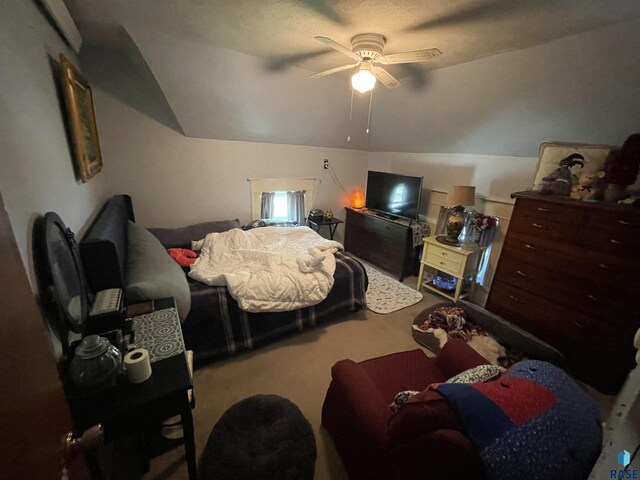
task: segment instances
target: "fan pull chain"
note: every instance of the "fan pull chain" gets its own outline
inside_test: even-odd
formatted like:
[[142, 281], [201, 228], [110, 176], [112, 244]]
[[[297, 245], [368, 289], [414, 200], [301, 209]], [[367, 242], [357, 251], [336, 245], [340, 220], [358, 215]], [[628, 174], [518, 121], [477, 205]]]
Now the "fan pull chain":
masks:
[[366, 136], [365, 141], [365, 146], [368, 146], [369, 142], [370, 124], [371, 116], [372, 104], [373, 90], [371, 90], [370, 95], [369, 107], [367, 123], [367, 127], [365, 133]]
[[351, 133], [352, 125], [352, 123], [353, 101], [354, 97], [353, 89], [351, 89], [351, 100], [350, 104], [349, 123], [349, 127], [348, 131], [347, 142], [350, 142], [351, 138], [350, 133]]

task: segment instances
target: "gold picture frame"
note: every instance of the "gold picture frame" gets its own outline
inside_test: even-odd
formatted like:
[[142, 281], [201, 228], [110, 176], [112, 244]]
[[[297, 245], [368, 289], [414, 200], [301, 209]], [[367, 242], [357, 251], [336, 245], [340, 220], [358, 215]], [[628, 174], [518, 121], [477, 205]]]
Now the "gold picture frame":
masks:
[[79, 178], [85, 183], [101, 171], [103, 166], [98, 137], [91, 90], [81, 74], [64, 55], [60, 53], [60, 61], [62, 77], [62, 83], [67, 113], [69, 120], [71, 137], [76, 165]]

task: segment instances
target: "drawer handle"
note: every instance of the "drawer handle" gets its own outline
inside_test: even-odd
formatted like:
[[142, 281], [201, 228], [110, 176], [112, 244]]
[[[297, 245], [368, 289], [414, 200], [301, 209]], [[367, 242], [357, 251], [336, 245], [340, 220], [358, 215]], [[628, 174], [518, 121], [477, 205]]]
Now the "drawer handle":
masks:
[[595, 302], [599, 302], [598, 298], [593, 295], [589, 294], [587, 294], [586, 297], [590, 300]]
[[525, 247], [530, 250], [535, 250], [537, 249], [533, 246], [529, 244], [525, 244]]
[[521, 276], [527, 278], [528, 278], [528, 275], [519, 270], [517, 270], [516, 273]]
[[546, 208], [541, 207], [537, 207], [537, 210], [541, 212], [550, 212], [550, 210]]
[[611, 269], [608, 265], [601, 263], [597, 265], [599, 266], [599, 267], [605, 270], [611, 270]]
[[535, 228], [542, 229], [546, 228], [544, 226], [536, 223], [532, 223], [532, 226]]
[[622, 242], [619, 241], [615, 239], [610, 239], [609, 242], [615, 245], [622, 245]]
[[631, 225], [631, 223], [623, 220], [618, 220], [618, 223], [622, 225]]
[[447, 252], [442, 252], [442, 256], [447, 256]]
[[438, 262], [441, 264], [439, 265], [446, 266], [446, 263], [444, 262]]
[[576, 321], [573, 322], [575, 326], [581, 329], [584, 329], [584, 326], [580, 323]]
[[520, 303], [524, 304], [525, 302], [522, 301], [516, 297], [512, 295], [509, 295], [509, 298], [514, 301], [518, 303]]

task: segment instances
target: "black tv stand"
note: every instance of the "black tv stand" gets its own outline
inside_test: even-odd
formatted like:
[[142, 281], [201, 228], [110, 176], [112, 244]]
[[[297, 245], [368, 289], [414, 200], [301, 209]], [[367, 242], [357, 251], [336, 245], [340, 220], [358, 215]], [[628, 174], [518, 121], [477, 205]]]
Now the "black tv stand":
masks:
[[401, 282], [406, 275], [416, 275], [418, 268], [418, 260], [420, 248], [413, 248], [413, 230], [406, 222], [402, 222], [400, 217], [385, 213], [357, 210], [346, 207], [345, 235], [344, 244], [345, 250], [397, 276]]
[[377, 211], [375, 211], [375, 215], [389, 220], [395, 221], [399, 219], [400, 217], [397, 216], [389, 213]]

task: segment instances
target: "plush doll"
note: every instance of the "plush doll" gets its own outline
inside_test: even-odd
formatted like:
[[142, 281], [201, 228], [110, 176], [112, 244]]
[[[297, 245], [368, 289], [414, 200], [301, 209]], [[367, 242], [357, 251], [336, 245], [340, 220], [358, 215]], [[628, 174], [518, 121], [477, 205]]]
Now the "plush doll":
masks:
[[170, 256], [182, 267], [187, 267], [194, 263], [199, 254], [191, 250], [182, 248], [171, 248], [167, 250]]
[[584, 173], [579, 176], [578, 184], [574, 186], [570, 196], [572, 198], [584, 201], [588, 201], [592, 202], [597, 201], [598, 188], [598, 184], [605, 174], [602, 170], [594, 173]]

